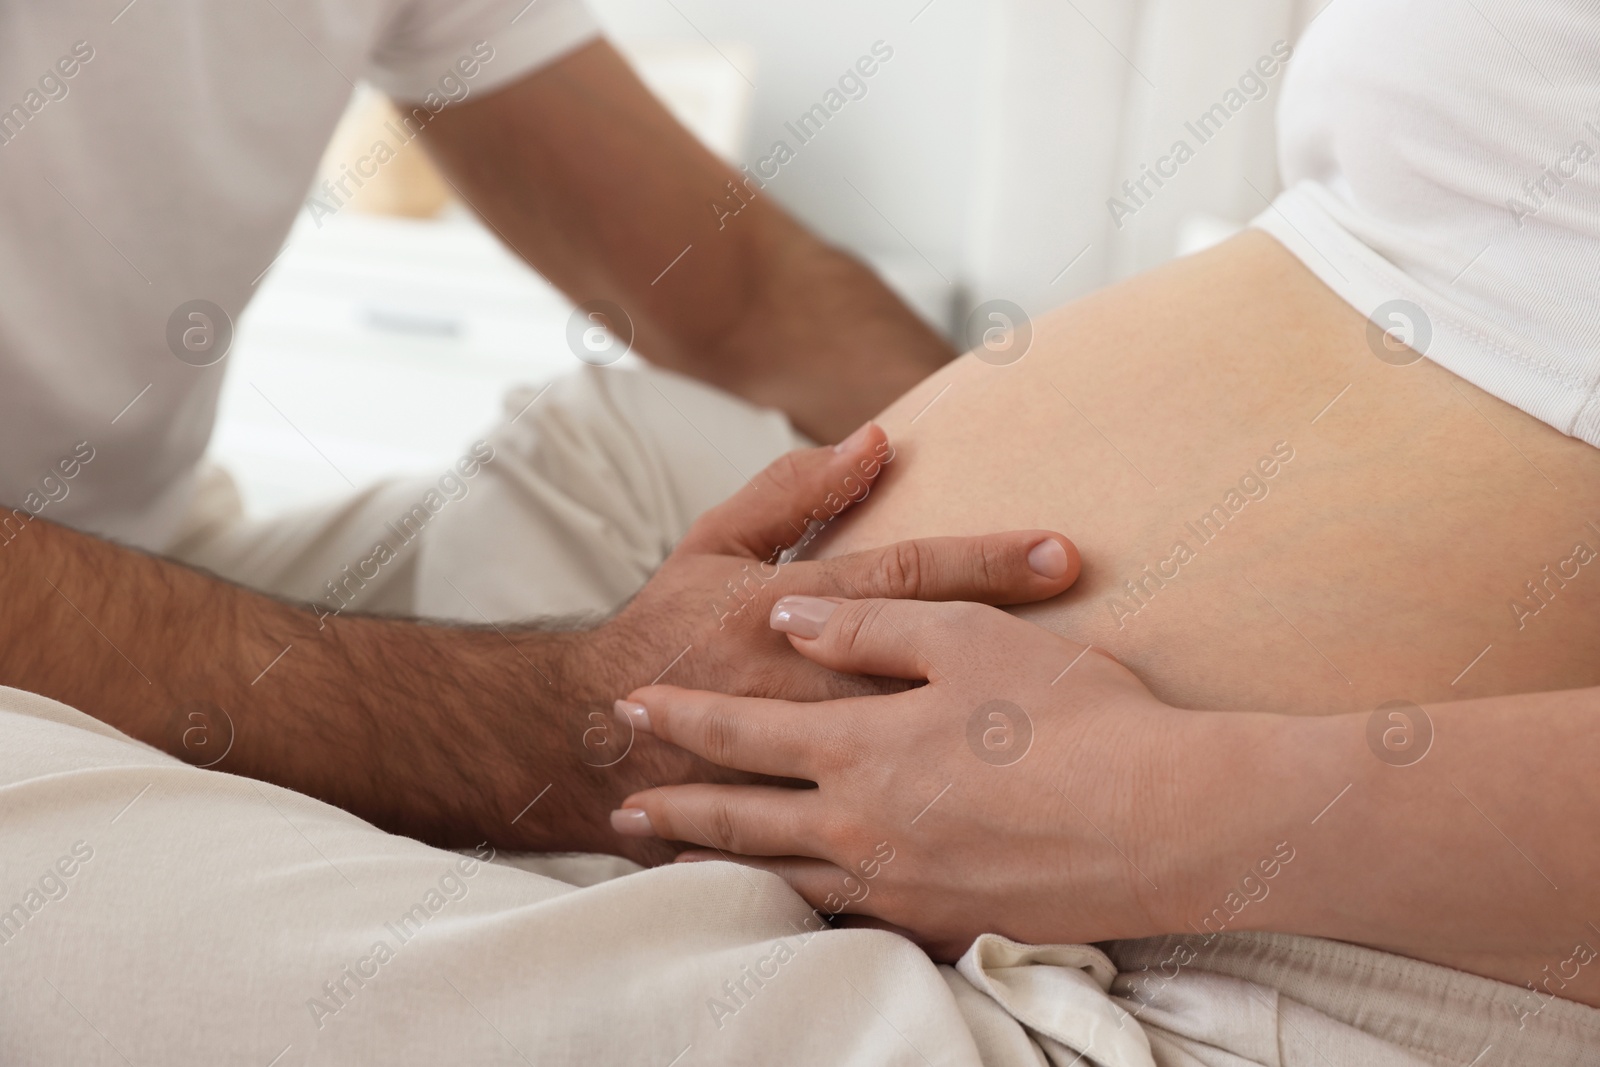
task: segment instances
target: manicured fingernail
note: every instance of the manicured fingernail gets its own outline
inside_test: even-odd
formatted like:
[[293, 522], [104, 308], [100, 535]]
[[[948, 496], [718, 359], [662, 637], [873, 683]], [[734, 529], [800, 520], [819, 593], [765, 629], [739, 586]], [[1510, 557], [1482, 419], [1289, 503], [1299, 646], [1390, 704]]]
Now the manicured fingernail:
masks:
[[1034, 546], [1028, 554], [1028, 564], [1034, 572], [1048, 579], [1056, 579], [1065, 574], [1068, 568], [1068, 556], [1063, 546], [1055, 539], [1047, 539]]
[[629, 723], [635, 731], [646, 733], [652, 733], [648, 710], [642, 704], [623, 700], [615, 700], [614, 705], [614, 713], [619, 722]]
[[648, 815], [643, 809], [624, 808], [612, 811], [610, 815], [610, 822], [614, 831], [624, 836], [645, 837], [656, 836]]
[[803, 596], [785, 596], [774, 605], [769, 622], [772, 629], [804, 638], [815, 638], [820, 635], [828, 619], [837, 607], [837, 603], [819, 598]]
[[846, 453], [859, 448], [866, 438], [873, 424], [869, 422], [860, 427], [845, 439], [834, 446], [834, 452], [839, 453]]

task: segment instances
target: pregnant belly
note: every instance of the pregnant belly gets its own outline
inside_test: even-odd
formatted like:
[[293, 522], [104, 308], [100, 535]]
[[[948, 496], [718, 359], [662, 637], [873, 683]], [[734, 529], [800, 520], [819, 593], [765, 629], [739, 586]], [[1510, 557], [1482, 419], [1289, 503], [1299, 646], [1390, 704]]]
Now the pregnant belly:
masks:
[[1492, 398], [1425, 359], [1402, 367], [1375, 355], [1365, 322], [1271, 238], [1251, 233], [1098, 293], [1037, 321], [1028, 353], [1014, 364], [992, 365], [969, 355], [923, 383], [882, 414], [898, 454], [870, 501], [826, 540], [825, 556], [911, 537], [1029, 527], [1057, 529], [1077, 541], [1085, 562], [1081, 580], [1066, 596], [1018, 612], [1043, 626], [1113, 652], [1166, 700], [1184, 707], [1329, 713], [1373, 708], [1388, 700], [1429, 701], [1600, 684], [1600, 452]]

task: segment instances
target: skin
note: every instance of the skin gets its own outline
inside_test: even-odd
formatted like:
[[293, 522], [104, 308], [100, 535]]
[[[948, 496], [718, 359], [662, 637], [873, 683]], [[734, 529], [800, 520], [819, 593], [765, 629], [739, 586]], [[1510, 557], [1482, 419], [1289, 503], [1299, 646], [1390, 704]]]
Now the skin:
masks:
[[[1013, 365], [998, 368], [969, 357], [920, 385], [881, 416], [903, 459], [873, 514], [843, 527], [825, 551], [848, 551], [909, 536], [965, 534], [1015, 523], [1068, 530], [1088, 561], [1082, 581], [1065, 597], [1022, 615], [1057, 632], [1111, 651], [1171, 704], [1214, 709], [1369, 711], [1386, 700], [1436, 701], [1600, 684], [1600, 582], [1572, 581], [1520, 629], [1509, 604], [1540, 571], [1584, 539], [1599, 551], [1600, 450], [1562, 434], [1425, 360], [1401, 368], [1379, 361], [1368, 346], [1367, 323], [1271, 238], [1254, 232], [1076, 302], [1036, 323], [1032, 351]], [[1184, 530], [1282, 440], [1296, 452], [1221, 536], [1204, 545]], [[1135, 615], [1115, 619], [1108, 600], [1182, 538], [1197, 556]], [[914, 424], [911, 420], [948, 383], [950, 387]], [[1457, 681], [1468, 664], [1491, 642], [1495, 647]]]
[[[905, 544], [844, 563], [795, 564], [752, 584], [749, 574], [804, 531], [806, 519], [828, 500], [859, 501], [890, 453], [881, 430], [868, 428], [842, 453], [824, 449], [779, 460], [728, 505], [704, 517], [647, 587], [617, 617], [590, 631], [554, 632], [537, 624], [488, 630], [344, 615], [330, 620], [182, 566], [13, 512], [0, 554], [0, 683], [59, 699], [173, 755], [303, 791], [354, 811], [382, 827], [449, 847], [487, 842], [517, 849], [616, 849], [605, 813], [639, 785], [718, 772], [645, 737], [625, 760], [600, 767], [625, 740], [608, 729], [611, 700], [672, 665], [673, 677], [741, 692], [833, 696], [863, 685], [796, 662], [762, 623], [774, 598], [787, 592], [1025, 600], [1055, 595], [1075, 577], [1065, 567], [1045, 578], [1028, 567], [1027, 554], [1048, 532]], [[637, 350], [656, 362], [783, 408], [805, 432], [835, 441], [954, 354], [859, 263], [821, 244], [768, 200], [758, 199], [722, 231], [710, 206], [733, 176], [653, 99], [610, 46], [597, 41], [506, 88], [441, 111], [428, 125], [424, 141], [463, 198], [510, 244], [577, 301], [606, 297], [626, 307], [637, 325]], [[638, 860], [663, 859], [673, 849], [637, 841], [621, 849]], [[652, 285], [688, 243], [695, 251]]]
[[[805, 603], [774, 616], [803, 656], [836, 669], [928, 682], [914, 691], [820, 706], [740, 701], [663, 686], [632, 693], [618, 714], [719, 762], [818, 783], [811, 791], [686, 786], [635, 795], [617, 825], [755, 857], [821, 907], [883, 918], [948, 957], [990, 928], [1028, 941], [1089, 941], [1203, 929], [1251, 870], [1267, 895], [1223, 914], [1225, 928], [1279, 930], [1358, 942], [1600, 1005], [1600, 972], [1577, 947], [1600, 945], [1600, 860], [1594, 719], [1600, 707], [1600, 559], [1584, 564], [1531, 615], [1509, 606], [1544, 566], [1599, 544], [1600, 452], [1494, 400], [1427, 361], [1399, 368], [1373, 357], [1364, 321], [1267, 236], [1253, 233], [1096, 295], [1038, 322], [1031, 351], [1007, 367], [965, 358], [885, 412], [905, 458], [871, 514], [846, 524], [826, 551], [854, 550], [890, 538], [1025, 521], [1069, 530], [1085, 556], [1083, 578], [1063, 597], [1010, 615], [969, 605], [928, 608], [849, 601], [804, 634]], [[1027, 710], [1033, 738], [1024, 758], [1004, 768], [976, 756], [968, 724], [993, 699]], [[1184, 528], [1281, 440], [1294, 448], [1260, 498], [1243, 505], [1208, 545]], [[1130, 615], [1108, 607], [1121, 585], [1186, 536], [1195, 556]], [[1402, 743], [1427, 713], [1433, 740], [1418, 760]], [[896, 853], [870, 880], [861, 865], [885, 841]], [[1258, 873], [1282, 843], [1295, 855], [1268, 881]], [[1378, 707], [1392, 699], [1423, 705], [1394, 718]]]
[[[768, 562], [817, 511], [864, 499], [891, 452], [881, 430], [869, 426], [841, 451], [826, 447], [783, 456], [726, 503], [703, 516], [652, 580], [617, 616], [591, 631], [555, 632], [532, 626], [470, 627], [323, 612], [282, 602], [191, 569], [35, 519], [0, 550], [0, 683], [58, 699], [178, 758], [282, 785], [338, 805], [386, 829], [449, 848], [479, 844], [526, 850], [621, 851], [641, 861], [661, 861], [676, 851], [653, 841], [617, 849], [605, 816], [621, 797], [648, 784], [729, 774], [654, 740], [611, 728], [609, 710], [616, 695], [668, 671], [691, 685], [730, 686], [753, 695], [800, 694], [817, 700], [875, 687], [797, 660], [764, 622], [775, 599], [796, 592], [1022, 601], [1054, 596], [1076, 577], [1076, 556], [1069, 543], [1044, 531], [906, 543], [844, 559], [773, 566]], [[1028, 555], [1046, 539], [1063, 546], [1051, 575], [1034, 570]]]
[[[949, 345], [911, 312], [862, 263], [817, 239], [755, 187], [700, 145], [654, 98], [611, 45], [598, 40], [506, 89], [444, 109], [426, 128], [422, 141], [458, 192], [522, 258], [578, 303], [605, 298], [624, 308], [636, 330], [635, 350], [657, 364], [706, 380], [744, 398], [785, 412], [797, 428], [819, 441], [837, 441], [956, 355]], [[731, 182], [747, 206], [727, 218]]]

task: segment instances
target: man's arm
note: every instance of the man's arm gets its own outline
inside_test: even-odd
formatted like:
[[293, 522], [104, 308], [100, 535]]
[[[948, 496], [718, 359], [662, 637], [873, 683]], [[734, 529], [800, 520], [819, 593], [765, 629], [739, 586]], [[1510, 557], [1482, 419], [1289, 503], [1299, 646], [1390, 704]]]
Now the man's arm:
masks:
[[[0, 683], [53, 697], [175, 756], [315, 795], [389, 829], [448, 846], [488, 842], [507, 848], [616, 851], [606, 813], [632, 789], [716, 771], [646, 737], [629, 738], [612, 727], [611, 704], [630, 688], [661, 676], [743, 692], [813, 698], [836, 695], [853, 683], [795, 658], [765, 625], [767, 608], [784, 592], [877, 589], [887, 594], [1023, 602], [1049, 597], [1071, 585], [1076, 568], [1031, 569], [1029, 551], [1054, 536], [1043, 531], [911, 543], [831, 561], [761, 564], [821, 510], [823, 517], [865, 497], [889, 450], [881, 430], [871, 427], [842, 451], [825, 448], [783, 456], [733, 499], [704, 516], [646, 588], [614, 618], [590, 632], [552, 632], [524, 626], [474, 628], [345, 614], [323, 617], [187, 568], [35, 519], [0, 547]], [[663, 858], [657, 847], [628, 850], [636, 859]]]
[[[456, 188], [518, 254], [577, 302], [606, 298], [622, 307], [634, 321], [637, 349], [655, 363], [711, 382], [751, 401], [784, 410], [799, 429], [821, 441], [836, 441], [955, 355], [951, 348], [911, 312], [860, 262], [820, 242], [777, 206], [771, 196], [715, 158], [654, 99], [611, 45], [601, 41], [586, 47], [504, 89], [442, 110], [424, 132], [423, 142]], [[728, 183], [748, 205], [729, 218], [713, 204], [737, 205]]]

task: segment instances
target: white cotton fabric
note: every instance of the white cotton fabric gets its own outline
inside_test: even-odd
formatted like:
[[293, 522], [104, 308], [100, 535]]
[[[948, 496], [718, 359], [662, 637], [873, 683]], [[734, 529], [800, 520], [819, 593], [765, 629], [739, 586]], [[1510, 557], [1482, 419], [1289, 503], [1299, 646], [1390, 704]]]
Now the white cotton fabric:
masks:
[[[379, 483], [347, 498], [265, 520], [247, 520], [227, 473], [209, 467], [194, 504], [166, 554], [243, 584], [337, 611], [345, 599], [353, 611], [416, 615], [463, 622], [606, 615], [621, 606], [645, 584], [699, 515], [729, 497], [780, 455], [813, 444], [779, 412], [763, 409], [687, 376], [641, 364], [633, 368], [584, 366], [545, 385], [512, 389], [505, 398], [502, 417], [474, 450], [493, 456], [463, 483], [465, 496], [443, 504], [410, 542], [397, 535], [397, 519], [412, 512], [449, 468]], [[359, 567], [381, 542], [395, 559], [377, 570]]]
[[[12, 690], [0, 690], [0, 793], [5, 799], [0, 909], [25, 905], [27, 890], [76, 845], [91, 856], [63, 881], [67, 892], [0, 929], [0, 1062], [21, 1064], [297, 1065], [310, 1063], [465, 1064], [751, 1063], [888, 1064], [979, 1062], [979, 1054], [939, 970], [906, 941], [877, 931], [808, 931], [809, 909], [774, 877], [722, 864], [669, 866], [581, 889], [529, 871], [486, 865], [375, 830], [354, 817], [301, 795], [220, 773], [198, 770], [123, 738], [64, 706]], [[721, 984], [742, 981], [748, 994], [735, 1001]]]
[[[1483, 0], [1447, 5], [1434, 0], [1340, 0], [1323, 8], [1294, 50], [1279, 108], [1280, 167], [1285, 190], [1252, 224], [1283, 242], [1319, 278], [1359, 311], [1403, 340], [1427, 331], [1426, 357], [1564, 433], [1600, 447], [1600, 300], [1596, 300], [1600, 255], [1600, 7], [1586, 0]], [[1385, 308], [1394, 299], [1422, 308], [1424, 326]]]
[[[143, 0], [0, 2], [0, 201], [6, 205], [0, 271], [0, 503], [149, 549], [169, 540], [194, 490], [198, 464], [210, 437], [227, 360], [202, 368], [180, 361], [168, 347], [168, 320], [181, 304], [207, 299], [237, 320], [259, 277], [278, 254], [356, 82], [366, 78], [405, 101], [425, 102], [449, 76], [448, 97], [473, 99], [524, 75], [596, 35], [596, 26], [576, 0]], [[94, 460], [63, 483], [57, 467], [83, 441], [94, 450]]]
[[[1032, 947], [985, 935], [955, 967], [937, 966], [901, 937], [870, 930], [822, 930], [802, 900], [773, 876], [717, 862], [640, 871], [615, 857], [502, 856], [490, 867], [380, 831], [341, 811], [292, 792], [181, 763], [61, 704], [0, 688], [0, 1063], [276, 1067], [316, 1064], [800, 1064], [1160, 1067], [1414, 1067], [1418, 1064], [1580, 1064], [1600, 1059], [1600, 1012], [1568, 1002], [1530, 1003], [1528, 991], [1374, 951], [1314, 939], [1252, 935]], [[432, 612], [475, 622], [614, 609], [652, 573], [695, 518], [784, 451], [806, 443], [779, 416], [665, 371], [586, 368], [550, 387], [509, 396], [504, 424], [485, 435], [495, 456], [366, 589], [357, 608]], [[174, 551], [237, 581], [291, 597], [313, 598], [436, 481], [427, 476], [380, 485], [347, 502], [272, 523], [243, 523], [223, 480], [202, 493]], [[423, 906], [404, 943], [391, 925]], [[1177, 971], [1168, 964], [1179, 941], [1194, 942]], [[65, 858], [72, 874], [41, 883]]]
[[[1184, 934], [1110, 944], [1107, 949], [1119, 972], [1111, 990], [1148, 1033], [1155, 1061], [1165, 1067], [1229, 1067], [1241, 1063], [1448, 1067], [1517, 1067], [1528, 1064], [1576, 1066], [1600, 1062], [1600, 1010], [1524, 988], [1350, 944], [1307, 937], [1262, 933]], [[1173, 959], [1193, 961], [1175, 969]]]
[[1172, 938], [1110, 946], [1025, 946], [985, 934], [955, 967], [937, 966], [906, 940], [882, 931], [827, 929], [777, 877], [724, 863], [675, 865], [608, 878], [628, 864], [557, 856], [488, 864], [379, 831], [347, 813], [287, 790], [183, 764], [61, 704], [11, 688], [0, 694], [0, 1063], [197, 1065], [625, 1063], [934, 1065], [1160, 1067], [1392, 1067], [1592, 1064], [1600, 1053], [1600, 1011], [1556, 1000], [1531, 1017], [1514, 1014], [1526, 991], [1425, 964], [1317, 939], [1225, 934], [1156, 995], [1134, 993], [1144, 968], [1160, 969]]

